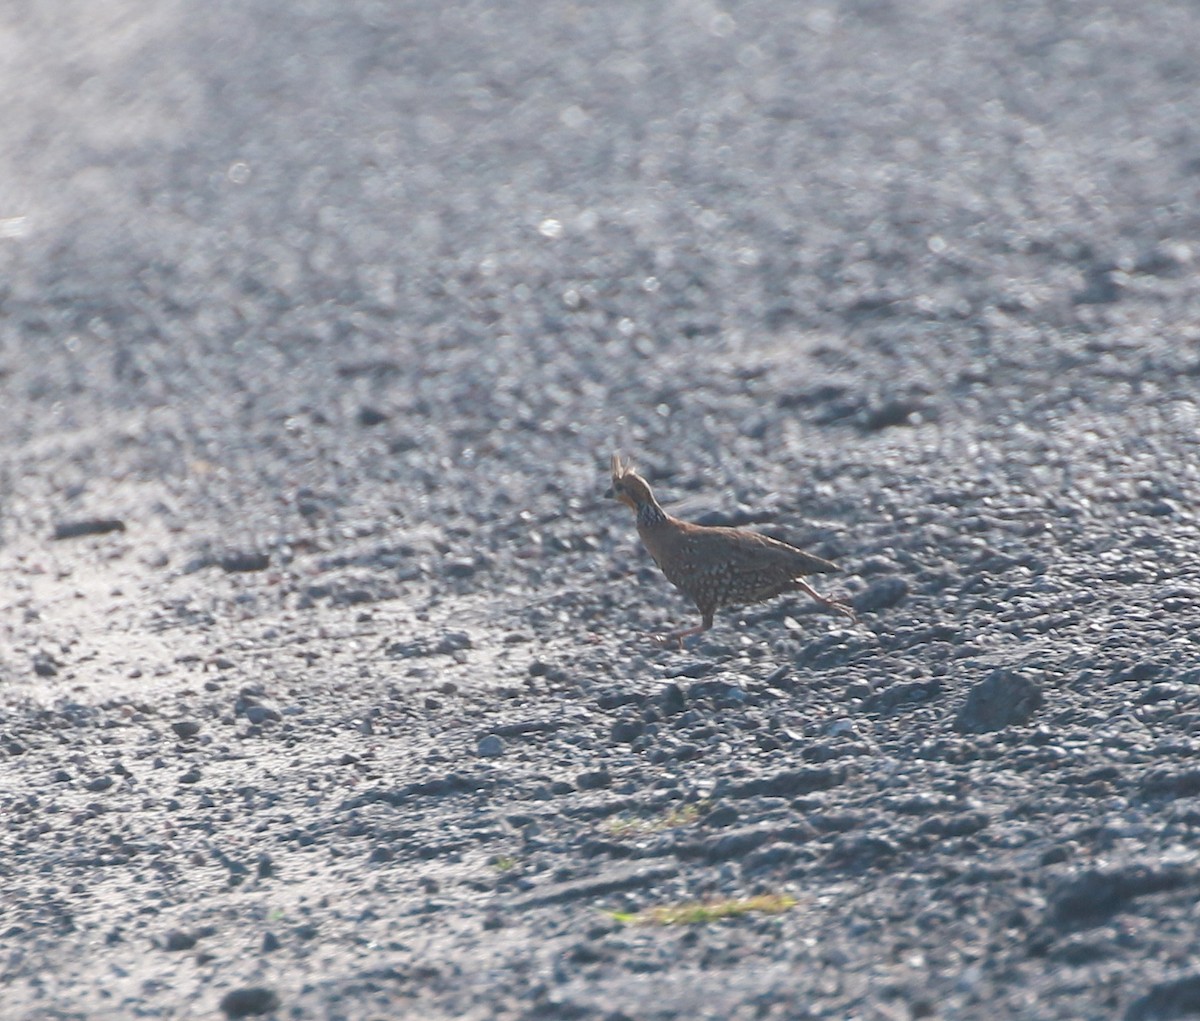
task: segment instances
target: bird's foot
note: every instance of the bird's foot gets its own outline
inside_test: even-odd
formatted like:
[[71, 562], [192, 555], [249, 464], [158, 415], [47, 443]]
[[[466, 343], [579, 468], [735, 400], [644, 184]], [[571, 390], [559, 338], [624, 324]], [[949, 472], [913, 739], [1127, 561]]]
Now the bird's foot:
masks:
[[831, 611], [847, 617], [854, 623], [859, 623], [859, 619], [853, 609], [847, 604], [823, 595], [819, 593], [805, 582], [799, 579], [794, 579], [793, 584], [797, 590], [804, 592], [820, 605]]
[[653, 643], [665, 647], [677, 643], [678, 649], [682, 651], [684, 647], [683, 636], [673, 633], [667, 634], [652, 634], [648, 636]]
[[827, 609], [846, 617], [855, 624], [860, 623], [858, 616], [850, 605], [833, 599], [825, 599], [820, 601]]
[[677, 643], [678, 650], [684, 650], [684, 638], [699, 634], [708, 629], [705, 625], [697, 625], [697, 626], [667, 633], [650, 635], [651, 640], [660, 645], [667, 646]]

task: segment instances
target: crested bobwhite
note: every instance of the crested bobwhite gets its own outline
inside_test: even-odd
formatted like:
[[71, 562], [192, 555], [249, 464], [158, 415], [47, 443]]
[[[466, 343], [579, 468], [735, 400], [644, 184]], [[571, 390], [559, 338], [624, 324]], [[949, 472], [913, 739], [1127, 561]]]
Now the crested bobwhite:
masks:
[[703, 617], [700, 625], [652, 637], [662, 644], [677, 641], [682, 649], [683, 639], [710, 629], [717, 609], [763, 602], [780, 594], [796, 591], [805, 592], [824, 607], [857, 620], [851, 607], [820, 594], [802, 580], [802, 576], [839, 571], [833, 563], [775, 539], [741, 528], [700, 526], [672, 517], [661, 508], [646, 481], [614, 453], [611, 464], [613, 482], [607, 494], [635, 511], [637, 529], [642, 542], [669, 582], [693, 600]]

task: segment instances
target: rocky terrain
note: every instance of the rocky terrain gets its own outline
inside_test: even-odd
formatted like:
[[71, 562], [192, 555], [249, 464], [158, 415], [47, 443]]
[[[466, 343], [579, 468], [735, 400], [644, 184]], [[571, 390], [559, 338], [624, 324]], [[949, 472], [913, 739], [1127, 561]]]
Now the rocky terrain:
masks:
[[[1160, 1019], [1200, 1015], [1200, 655], [1200, 409], [1200, 10], [1193, 5], [892, 2], [446, 5], [399, 2], [94, 5], [62, 0], [0, 14], [7, 115], [0, 124], [0, 904], [0, 1017], [7, 1019], [269, 1017], [303, 1019]], [[627, 510], [602, 496], [611, 452], [630, 455], [671, 510], [694, 520], [752, 525], [840, 563], [822, 589], [854, 603], [858, 625], [796, 598], [728, 613], [684, 651], [653, 646], [646, 633], [697, 619], [640, 548]]]

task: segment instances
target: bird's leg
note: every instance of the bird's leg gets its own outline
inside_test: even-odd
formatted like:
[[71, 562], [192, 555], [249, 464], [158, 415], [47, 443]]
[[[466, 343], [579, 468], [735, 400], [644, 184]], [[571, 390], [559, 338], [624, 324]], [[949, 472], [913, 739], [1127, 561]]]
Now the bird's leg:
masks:
[[690, 628], [674, 631], [666, 634], [650, 636], [652, 640], [661, 645], [667, 645], [676, 641], [680, 650], [684, 648], [684, 638], [693, 636], [709, 630], [713, 624], [713, 613], [704, 614], [702, 622]]
[[792, 583], [797, 589], [806, 593], [819, 604], [832, 611], [847, 617], [854, 622], [858, 622], [857, 616], [851, 607], [846, 604], [822, 595], [801, 579], [793, 579]]

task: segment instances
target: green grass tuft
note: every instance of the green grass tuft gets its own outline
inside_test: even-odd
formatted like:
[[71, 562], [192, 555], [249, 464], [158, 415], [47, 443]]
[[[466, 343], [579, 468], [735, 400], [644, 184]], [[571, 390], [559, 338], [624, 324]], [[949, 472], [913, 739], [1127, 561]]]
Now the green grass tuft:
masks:
[[659, 925], [702, 924], [752, 913], [778, 914], [787, 911], [798, 903], [796, 899], [786, 894], [767, 894], [746, 898], [736, 898], [658, 906], [633, 913], [625, 912], [608, 912], [611, 917], [624, 924], [648, 924]]
[[694, 824], [712, 805], [707, 801], [702, 801], [673, 808], [659, 816], [650, 818], [642, 818], [624, 815], [611, 818], [604, 823], [604, 829], [614, 838], [629, 838], [653, 834]]

